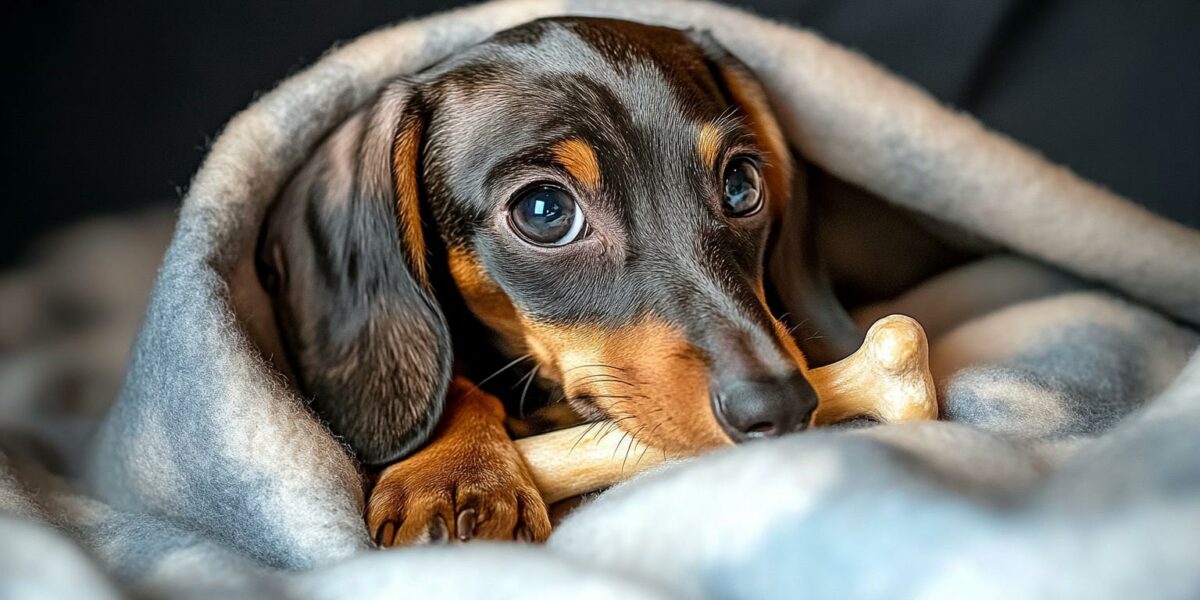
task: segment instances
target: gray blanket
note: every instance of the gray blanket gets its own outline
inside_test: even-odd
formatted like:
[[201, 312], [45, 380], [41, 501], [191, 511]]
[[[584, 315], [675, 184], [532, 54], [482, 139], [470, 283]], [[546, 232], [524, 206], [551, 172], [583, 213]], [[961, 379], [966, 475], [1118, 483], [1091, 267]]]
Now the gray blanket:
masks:
[[[1200, 596], [1200, 359], [1193, 358], [1200, 321], [1200, 233], [1161, 219], [1003, 139], [856, 55], [805, 32], [709, 3], [530, 0], [492, 3], [380, 30], [345, 45], [266, 95], [228, 124], [190, 187], [126, 364], [124, 350], [144, 309], [137, 292], [149, 280], [170, 219], [160, 214], [95, 224], [51, 243], [39, 265], [0, 280], [0, 308], [10, 315], [0, 333], [0, 596], [148, 596], [686, 598], [1043, 596], [1047, 597]], [[381, 551], [372, 549], [362, 521], [363, 483], [353, 460], [262, 357], [272, 347], [262, 322], [271, 318], [253, 274], [252, 250], [267, 204], [318, 141], [384, 83], [501, 29], [540, 16], [565, 13], [603, 15], [708, 30], [760, 75], [793, 146], [814, 164], [889, 201], [995, 244], [1000, 254], [939, 276], [886, 303], [859, 309], [862, 322], [892, 311], [911, 314], [927, 326], [946, 422], [813, 432], [735, 448], [660, 468], [601, 495], [567, 518], [544, 548], [497, 543]]]

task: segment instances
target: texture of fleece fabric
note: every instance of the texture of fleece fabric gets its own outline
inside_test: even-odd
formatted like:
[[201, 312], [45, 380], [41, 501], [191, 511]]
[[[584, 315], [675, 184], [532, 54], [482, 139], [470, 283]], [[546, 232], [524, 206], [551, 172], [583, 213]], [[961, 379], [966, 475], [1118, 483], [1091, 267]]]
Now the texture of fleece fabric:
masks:
[[[117, 401], [98, 428], [91, 456], [48, 460], [54, 438], [95, 426], [99, 415], [66, 413], [48, 424], [38, 402], [5, 401], [6, 410], [22, 416], [24, 445], [5, 435], [0, 475], [0, 592], [183, 595], [345, 597], [361, 594], [464, 597], [768, 598], [807, 595], [845, 597], [1030, 595], [1194, 597], [1200, 590], [1200, 437], [1200, 363], [1193, 357], [1200, 320], [1200, 233], [1152, 215], [945, 108], [863, 58], [805, 32], [710, 3], [517, 0], [491, 3], [375, 31], [331, 52], [317, 64], [285, 81], [230, 122], [192, 183], [154, 286]], [[806, 160], [885, 199], [995, 243], [1013, 254], [962, 267], [871, 311], [906, 311], [931, 325], [932, 358], [950, 422], [811, 433], [740, 447], [658, 470], [607, 493], [569, 518], [544, 549], [506, 545], [372, 552], [362, 520], [363, 488], [354, 461], [262, 358], [253, 342], [267, 319], [250, 260], [265, 208], [319, 140], [391, 78], [417, 70], [500, 29], [556, 14], [588, 14], [708, 30], [761, 77], [790, 141]], [[57, 571], [30, 565], [27, 552], [43, 548]]]

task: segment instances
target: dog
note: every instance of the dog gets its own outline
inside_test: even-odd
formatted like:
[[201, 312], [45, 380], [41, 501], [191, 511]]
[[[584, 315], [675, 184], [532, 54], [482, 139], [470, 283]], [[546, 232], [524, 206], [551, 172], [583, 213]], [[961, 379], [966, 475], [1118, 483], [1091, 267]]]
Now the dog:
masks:
[[[521, 397], [533, 386], [588, 420], [612, 423], [648, 446], [683, 455], [731, 444], [805, 429], [819, 399], [804, 375], [812, 362], [830, 362], [857, 347], [857, 331], [837, 302], [817, 261], [794, 160], [755, 74], [705, 33], [593, 18], [551, 18], [506, 30], [411, 77], [398, 79], [327, 137], [271, 207], [258, 248], [258, 273], [272, 300], [290, 374], [315, 411], [374, 474], [365, 515], [370, 536], [381, 546], [474, 539], [543, 540], [551, 533], [547, 509], [512, 443], [505, 416], [515, 411], [493, 372], [497, 365], [528, 368]], [[775, 315], [791, 310], [797, 330]]]

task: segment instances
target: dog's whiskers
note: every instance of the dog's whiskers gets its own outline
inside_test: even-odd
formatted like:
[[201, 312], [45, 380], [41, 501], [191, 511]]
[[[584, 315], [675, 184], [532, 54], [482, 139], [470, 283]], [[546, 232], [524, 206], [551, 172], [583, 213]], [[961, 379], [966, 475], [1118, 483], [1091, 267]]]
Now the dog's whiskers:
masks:
[[638, 441], [638, 436], [647, 426], [643, 425], [636, 430], [630, 433], [629, 440], [624, 458], [623, 458], [621, 470], [623, 472], [627, 463], [630, 453], [635, 445], [635, 444], [642, 443]]
[[538, 367], [536, 364], [533, 369], [531, 369], [524, 375], [519, 378], [514, 384], [509, 387], [509, 390], [514, 390], [519, 387], [525, 382], [527, 378], [531, 377]]
[[791, 327], [787, 329], [788, 335], [794, 335], [795, 331], [809, 322], [810, 319], [806, 318], [797, 323]]
[[578, 365], [564, 370], [563, 373], [571, 372], [572, 371], [583, 368], [605, 368], [625, 372], [627, 369], [610, 365], [599, 363], [595, 363], [593, 364], [588, 364]]
[[535, 365], [528, 375], [519, 401], [518, 413], [520, 418], [525, 418], [525, 399], [531, 385], [536, 377], [541, 365]]
[[576, 448], [588, 434], [590, 432], [598, 425], [607, 422], [602, 420], [599, 420], [590, 422], [588, 425], [580, 435], [574, 443], [568, 453], [568, 454]]
[[[652, 447], [647, 444], [643, 444], [644, 448], [642, 452], [635, 463], [635, 468], [639, 465], [642, 459], [648, 450]], [[660, 422], [653, 427], [647, 435], [647, 437], [652, 438], [654, 434], [665, 422]], [[664, 449], [664, 458], [665, 460], [666, 454]]]
[[620, 445], [624, 442], [626, 438], [628, 438], [630, 434], [628, 430], [624, 430], [622, 435], [614, 447], [613, 453], [612, 454], [612, 458], [615, 458], [615, 456], [619, 450]]
[[635, 384], [622, 379], [603, 374], [582, 377], [574, 382], [583, 385], [597, 383], [616, 383], [631, 387], [635, 387]]
[[[601, 445], [604, 439], [615, 431], [622, 430], [621, 436], [613, 447], [613, 460], [624, 444], [625, 450], [621, 465], [622, 472], [626, 469], [630, 457], [638, 445], [642, 446], [633, 466], [638, 466], [652, 446], [641, 439], [644, 432], [650, 438], [671, 419], [655, 419], [651, 422], [636, 423], [637, 419], [664, 413], [664, 407], [640, 407], [648, 410], [639, 410], [637, 415], [631, 414], [622, 408], [633, 404], [635, 398], [649, 399], [649, 395], [634, 393], [624, 394], [602, 393], [608, 384], [620, 384], [635, 388], [639, 386], [611, 372], [586, 374], [573, 382], [574, 392], [568, 393], [565, 387], [561, 388], [564, 397], [573, 403], [578, 402], [586, 404], [590, 401], [604, 401], [602, 409], [608, 417], [589, 422], [571, 447], [572, 451], [591, 436], [592, 443], [597, 446]], [[595, 364], [591, 365], [578, 365], [562, 372], [588, 367], [609, 368], [620, 371], [625, 371], [610, 365]], [[633, 425], [625, 422], [635, 420]], [[663, 450], [664, 460], [668, 454]]]
[[490, 375], [476, 383], [476, 387], [480, 387], [509, 369], [522, 362], [531, 358], [532, 354], [525, 354], [513, 360]]
[[609, 422], [609, 426], [596, 440], [597, 445], [614, 430], [621, 429], [619, 424], [626, 420], [632, 419], [635, 417], [631, 416], [624, 416]]

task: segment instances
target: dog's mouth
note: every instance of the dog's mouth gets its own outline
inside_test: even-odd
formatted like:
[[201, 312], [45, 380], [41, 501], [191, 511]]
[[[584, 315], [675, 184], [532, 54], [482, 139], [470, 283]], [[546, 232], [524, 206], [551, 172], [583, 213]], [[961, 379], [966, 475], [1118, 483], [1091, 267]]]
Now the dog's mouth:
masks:
[[723, 337], [714, 337], [710, 327], [703, 341], [693, 341], [681, 327], [663, 320], [644, 318], [635, 323], [614, 329], [587, 325], [553, 325], [524, 321], [523, 344], [536, 365], [529, 377], [541, 377], [557, 385], [562, 398], [584, 419], [664, 451], [691, 454], [722, 446], [798, 431], [809, 426], [818, 398], [805, 375], [798, 349], [775, 344], [773, 335], [786, 334], [786, 330], [746, 334], [734, 330]]
[[644, 322], [615, 331], [589, 327], [556, 327], [533, 325], [526, 328], [527, 349], [536, 364], [537, 376], [558, 385], [560, 398], [585, 420], [612, 431], [612, 435], [625, 435], [637, 441], [670, 452], [691, 453], [731, 443], [712, 413], [709, 398], [710, 367], [705, 356], [686, 340], [678, 329], [660, 322]]
[[568, 403], [577, 411], [594, 423], [603, 423], [606, 428], [619, 428], [637, 440], [653, 437], [657, 429], [662, 427], [667, 420], [662, 416], [663, 406], [637, 407], [639, 403], [647, 405], [654, 404], [652, 396], [640, 390], [654, 387], [630, 377], [630, 368], [598, 364], [578, 365], [569, 369], [584, 372], [571, 378], [563, 390], [570, 389], [570, 393], [564, 393]]

